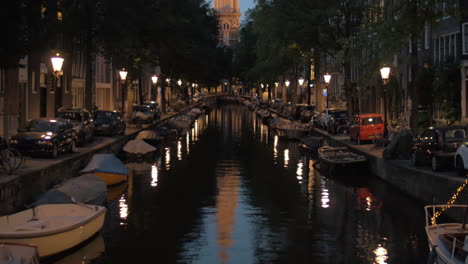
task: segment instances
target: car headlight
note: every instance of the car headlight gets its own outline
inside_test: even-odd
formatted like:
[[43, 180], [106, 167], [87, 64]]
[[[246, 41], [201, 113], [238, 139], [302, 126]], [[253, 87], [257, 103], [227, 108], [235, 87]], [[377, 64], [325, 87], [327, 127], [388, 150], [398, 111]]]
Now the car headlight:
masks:
[[10, 139], [9, 143], [12, 144], [18, 144], [18, 140], [14, 139]]

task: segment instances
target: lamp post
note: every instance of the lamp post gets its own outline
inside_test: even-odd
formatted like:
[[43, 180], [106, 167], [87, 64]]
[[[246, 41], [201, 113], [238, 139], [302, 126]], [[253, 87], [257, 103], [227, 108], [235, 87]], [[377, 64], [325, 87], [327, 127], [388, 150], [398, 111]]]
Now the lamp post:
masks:
[[154, 75], [151, 77], [152, 83], [153, 83], [155, 87], [153, 88], [155, 88], [154, 91], [154, 97], [153, 97], [153, 92], [152, 95], [153, 99], [154, 98], [154, 101], [157, 101], [157, 85], [156, 85], [158, 80], [158, 76]]
[[324, 75], [324, 79], [326, 86], [326, 90], [324, 94], [326, 97], [326, 109], [328, 109], [328, 89], [331, 78], [331, 75], [327, 73], [327, 74]]
[[285, 82], [286, 87], [285, 94], [284, 98], [285, 96], [285, 101], [287, 102], [289, 101], [288, 96], [288, 88], [290, 84], [290, 82], [291, 81], [287, 80]]
[[299, 92], [300, 98], [299, 96], [300, 102], [298, 103], [302, 103], [303, 101], [302, 95], [303, 95], [302, 91], [303, 85], [305, 81], [306, 80], [302, 77], [301, 76], [298, 80], [299, 86]]
[[[54, 57], [51, 57], [51, 61], [54, 75], [54, 87], [52, 91], [55, 93], [55, 110], [56, 112], [59, 108], [61, 104], [62, 99], [61, 95], [61, 91], [58, 90], [58, 86], [59, 82], [58, 83], [59, 78], [62, 68], [64, 60], [65, 59], [59, 55], [61, 54], [57, 53]], [[54, 91], [57, 89], [57, 92]]]
[[384, 130], [386, 133], [387, 127], [387, 88], [390, 72], [390, 67], [386, 66], [383, 66], [380, 70], [382, 80], [383, 84], [384, 98]]
[[126, 91], [126, 79], [128, 72], [127, 72], [124, 67], [123, 69], [119, 71], [120, 78], [122, 83], [122, 93], [121, 98], [122, 116], [126, 117], [125, 116], [125, 109]]

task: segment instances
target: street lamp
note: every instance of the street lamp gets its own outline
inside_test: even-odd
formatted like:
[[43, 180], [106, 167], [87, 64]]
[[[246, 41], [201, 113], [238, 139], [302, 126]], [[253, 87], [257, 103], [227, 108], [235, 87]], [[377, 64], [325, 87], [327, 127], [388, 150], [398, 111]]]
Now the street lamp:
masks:
[[305, 80], [303, 80], [305, 79], [301, 77], [301, 79], [300, 77], [298, 81], [300, 86], [302, 86], [303, 85]]
[[51, 56], [51, 61], [53, 69], [53, 73], [55, 77], [55, 89], [58, 85], [58, 79], [63, 66], [64, 58], [59, 56], [61, 55], [58, 53], [56, 53], [56, 56], [52, 57]]
[[289, 87], [290, 83], [289, 79], [288, 81], [287, 79], [285, 82], [286, 87]]
[[182, 82], [180, 78], [177, 82], [180, 87], [182, 84]]
[[158, 76], [154, 75], [151, 78], [152, 82], [155, 86], [154, 93], [154, 100], [157, 101], [157, 87], [156, 85], [158, 80]]
[[383, 84], [384, 96], [384, 128], [386, 132], [387, 126], [387, 88], [390, 72], [390, 67], [386, 66], [383, 66], [380, 70], [382, 80]]
[[326, 86], [326, 92], [324, 94], [326, 97], [326, 107], [328, 110], [328, 89], [331, 78], [331, 75], [327, 73], [327, 74], [324, 75], [324, 79]]
[[126, 85], [126, 79], [128, 72], [127, 72], [124, 67], [123, 69], [119, 71], [120, 78], [122, 83], [122, 93], [121, 98], [122, 116], [126, 117], [125, 116], [125, 109]]

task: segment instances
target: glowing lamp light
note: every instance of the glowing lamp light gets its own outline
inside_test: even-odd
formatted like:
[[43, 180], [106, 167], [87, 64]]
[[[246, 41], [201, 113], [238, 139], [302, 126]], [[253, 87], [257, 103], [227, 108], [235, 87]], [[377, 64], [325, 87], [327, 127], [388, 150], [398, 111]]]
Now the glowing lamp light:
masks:
[[303, 85], [305, 80], [303, 80], [305, 79], [301, 77], [298, 81], [300, 83], [298, 84], [302, 86]]
[[324, 77], [323, 75], [325, 83], [328, 85], [329, 84], [331, 79], [331, 75], [327, 73], [326, 75], [325, 73]]
[[124, 81], [125, 81], [128, 73], [125, 69], [124, 67], [123, 69], [119, 71], [120, 77], [121, 80]]
[[58, 53], [56, 53], [56, 56], [51, 58], [52, 65], [53, 67], [53, 71], [56, 73], [60, 72], [62, 68], [64, 60], [64, 58], [60, 57], [60, 54]]
[[275, 82], [275, 87], [278, 87], [279, 85], [279, 83], [277, 82]]
[[181, 79], [180, 78], [177, 82], [180, 87], [182, 83]]
[[166, 78], [166, 83], [169, 84], [171, 80], [170, 78]]
[[154, 75], [151, 77], [153, 84], [156, 84], [158, 80], [158, 77], [155, 75]]
[[381, 68], [380, 71], [382, 80], [386, 81], [387, 80], [389, 79], [390, 71], [390, 67], [385, 66]]
[[289, 79], [288, 81], [287, 79], [285, 82], [286, 87], [289, 87], [290, 83]]

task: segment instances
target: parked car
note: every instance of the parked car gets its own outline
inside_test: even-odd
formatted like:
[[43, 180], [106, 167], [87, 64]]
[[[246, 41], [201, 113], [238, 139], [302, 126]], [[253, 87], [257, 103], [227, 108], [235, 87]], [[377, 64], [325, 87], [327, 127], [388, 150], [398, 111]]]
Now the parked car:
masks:
[[149, 105], [136, 105], [132, 107], [131, 122], [134, 123], [152, 123], [155, 119], [155, 114], [154, 112]]
[[416, 143], [413, 145], [411, 160], [413, 165], [417, 166], [430, 163], [433, 170], [436, 171], [440, 170], [453, 163], [452, 163], [456, 154], [458, 147], [464, 143], [468, 133], [468, 126], [442, 126], [438, 127], [431, 127], [422, 132]]
[[454, 158], [454, 165], [456, 169], [459, 176], [463, 177], [467, 177], [468, 167], [468, 142], [464, 141], [457, 149]]
[[295, 107], [295, 112], [292, 114], [294, 114], [293, 119], [300, 120], [304, 123], [310, 122], [311, 119], [313, 115], [315, 108], [316, 107], [311, 105], [305, 104], [296, 104]]
[[119, 111], [101, 110], [97, 110], [94, 114], [95, 134], [100, 135], [112, 136], [125, 133], [126, 127], [126, 123], [124, 118]]
[[158, 103], [157, 103], [153, 101], [147, 101], [142, 104], [144, 107], [145, 105], [149, 106], [150, 110], [153, 114], [153, 120], [159, 120], [161, 116], [161, 111], [159, 106]]
[[342, 110], [338, 111], [335, 111], [331, 113], [331, 117], [328, 123], [327, 127], [328, 133], [335, 135], [336, 134], [345, 134], [349, 132], [349, 125], [348, 114], [346, 110]]
[[41, 118], [27, 121], [24, 127], [18, 129], [18, 133], [10, 138], [10, 146], [21, 152], [21, 154], [25, 155], [46, 154], [52, 158], [56, 158], [60, 152], [76, 152], [76, 131], [73, 126], [73, 125], [69, 119], [57, 118]]
[[74, 127], [77, 132], [77, 145], [82, 146], [94, 140], [94, 121], [91, 114], [87, 110], [83, 108], [77, 108], [73, 109], [69, 108], [61, 108], [56, 112], [56, 117], [70, 119]]
[[350, 137], [350, 141], [356, 141], [358, 145], [363, 141], [376, 140], [384, 138], [384, 124], [382, 116], [379, 114], [359, 114], [361, 115], [356, 115], [353, 119], [349, 129]]
[[328, 130], [328, 127], [330, 119], [333, 115], [334, 112], [346, 111], [345, 109], [333, 108], [328, 108], [324, 110], [323, 109], [322, 113], [315, 117], [314, 120], [315, 124], [314, 125], [318, 127], [323, 129]]

